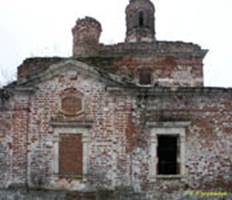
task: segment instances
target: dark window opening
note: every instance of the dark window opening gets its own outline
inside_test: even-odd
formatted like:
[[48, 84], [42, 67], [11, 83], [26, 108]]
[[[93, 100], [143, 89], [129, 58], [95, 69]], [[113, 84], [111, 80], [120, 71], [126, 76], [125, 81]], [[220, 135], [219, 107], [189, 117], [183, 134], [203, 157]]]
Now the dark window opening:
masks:
[[139, 84], [144, 85], [150, 85], [152, 83], [152, 79], [150, 70], [144, 70], [146, 71], [141, 71], [139, 75]]
[[158, 136], [158, 153], [158, 174], [161, 175], [174, 175], [179, 173], [177, 160], [178, 148], [177, 141], [178, 143], [178, 137], [176, 136], [171, 136], [169, 135], [165, 136], [161, 135], [163, 136]]
[[143, 12], [139, 12], [139, 26], [142, 27], [144, 26], [144, 13]]

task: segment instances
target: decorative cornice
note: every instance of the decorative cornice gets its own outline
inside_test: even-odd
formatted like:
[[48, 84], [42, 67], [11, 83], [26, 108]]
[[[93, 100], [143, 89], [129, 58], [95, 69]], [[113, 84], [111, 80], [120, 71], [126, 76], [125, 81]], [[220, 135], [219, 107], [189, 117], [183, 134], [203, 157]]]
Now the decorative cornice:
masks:
[[141, 87], [135, 86], [129, 86], [121, 87], [109, 86], [108, 88], [107, 86], [107, 91], [113, 94], [114, 94], [122, 96], [127, 96], [128, 94], [133, 95], [152, 96], [162, 96], [181, 95], [191, 96], [208, 95], [210, 96], [226, 94], [228, 95], [232, 95], [232, 88], [228, 88], [208, 87], [160, 87], [156, 87], [156, 86], [148, 88]]
[[148, 122], [146, 123], [147, 127], [152, 128], [175, 128], [173, 127], [178, 128], [183, 128], [187, 127], [192, 123], [189, 121], [178, 121], [172, 122], [174, 121], [170, 121], [168, 122]]
[[93, 121], [58, 121], [52, 120], [50, 123], [51, 126], [57, 128], [61, 127], [76, 128], [91, 128], [93, 124]]

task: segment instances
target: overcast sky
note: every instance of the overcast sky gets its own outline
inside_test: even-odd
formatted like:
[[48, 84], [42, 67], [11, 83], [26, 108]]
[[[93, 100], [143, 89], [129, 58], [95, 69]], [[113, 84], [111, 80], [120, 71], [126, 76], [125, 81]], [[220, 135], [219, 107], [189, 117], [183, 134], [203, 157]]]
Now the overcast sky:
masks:
[[[103, 31], [100, 41], [108, 44], [120, 42], [124, 41], [125, 35], [125, 8], [130, 0], [29, 0], [0, 0], [0, 82], [5, 82], [15, 76], [17, 67], [22, 63], [25, 58], [43, 56], [71, 56], [72, 48], [72, 40], [71, 29], [74, 25], [77, 18], [81, 18], [85, 16], [92, 16], [102, 23]], [[183, 41], [196, 43], [200, 45], [204, 48], [210, 50], [204, 61], [205, 86], [215, 86], [232, 87], [232, 22], [232, 0], [152, 0], [156, 8], [156, 36], [158, 40]]]

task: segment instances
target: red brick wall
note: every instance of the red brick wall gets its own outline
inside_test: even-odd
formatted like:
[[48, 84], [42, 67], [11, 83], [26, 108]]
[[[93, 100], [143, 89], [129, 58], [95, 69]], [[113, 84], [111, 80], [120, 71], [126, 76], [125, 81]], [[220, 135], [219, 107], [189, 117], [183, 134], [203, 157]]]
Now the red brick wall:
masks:
[[3, 187], [15, 185], [25, 185], [26, 179], [27, 154], [27, 140], [28, 128], [27, 124], [28, 120], [28, 108], [27, 110], [28, 102], [28, 97], [26, 94], [22, 95], [17, 93], [16, 94], [12, 93], [10, 98], [3, 104], [0, 103], [0, 181], [0, 187]]
[[[154, 89], [155, 93], [147, 98], [140, 98], [132, 92], [123, 91], [116, 95], [106, 89], [104, 84], [96, 79], [82, 74], [78, 75], [77, 81], [72, 79], [73, 75], [70, 70], [66, 70], [50, 80], [38, 84], [37, 89], [32, 98], [30, 110], [28, 149], [29, 156], [28, 167], [30, 179], [44, 178], [44, 182], [37, 180], [43, 186], [48, 186], [56, 188], [64, 188], [76, 190], [81, 190], [92, 183], [101, 183], [104, 179], [105, 186], [110, 187], [125, 184], [131, 184], [144, 190], [148, 190], [149, 182], [150, 139], [151, 134], [143, 122], [148, 120], [153, 121], [172, 120], [177, 121], [190, 120], [191, 124], [186, 131], [186, 167], [187, 175], [184, 183], [177, 180], [156, 182], [156, 186], [160, 188], [183, 188], [186, 181], [190, 189], [199, 187], [214, 188], [206, 185], [206, 182], [215, 184], [224, 181], [221, 185], [231, 184], [229, 180], [232, 165], [230, 156], [232, 147], [231, 142], [232, 103], [230, 90], [214, 89], [190, 89], [182, 93], [183, 90], [172, 91], [167, 89]], [[83, 94], [84, 102], [83, 106], [84, 110], [80, 116], [69, 117], [60, 120], [93, 120], [93, 126], [88, 131], [90, 135], [87, 171], [88, 175], [94, 172], [98, 179], [93, 181], [91, 176], [87, 176], [87, 184], [83, 186], [76, 179], [55, 176], [54, 164], [58, 164], [55, 159], [57, 136], [50, 122], [60, 114], [61, 106], [61, 94], [66, 88], [74, 87]], [[16, 102], [18, 111], [14, 114], [4, 115], [5, 120], [9, 118], [10, 129], [9, 136], [13, 138], [12, 147], [12, 158], [14, 162], [9, 169], [14, 171], [12, 178], [9, 182], [14, 183], [19, 180], [23, 181], [25, 176], [26, 156], [25, 141], [26, 125], [26, 112], [20, 111], [20, 103]], [[75, 163], [66, 164], [74, 160], [72, 154], [79, 151], [77, 150], [78, 138], [63, 140], [64, 147], [75, 147], [67, 150], [68, 157], [60, 155], [64, 165], [62, 169], [68, 171], [83, 169]], [[33, 187], [34, 182], [30, 181]]]
[[199, 58], [191, 59], [180, 58], [172, 56], [159, 56], [155, 55], [155, 56], [146, 57], [140, 56], [126, 56], [119, 60], [115, 61], [114, 65], [118, 67], [118, 74], [123, 76], [127, 75], [138, 82], [139, 78], [139, 70], [149, 69], [152, 74], [153, 83], [161, 86], [176, 87], [178, 86], [191, 87], [203, 86], [203, 68], [202, 59]]

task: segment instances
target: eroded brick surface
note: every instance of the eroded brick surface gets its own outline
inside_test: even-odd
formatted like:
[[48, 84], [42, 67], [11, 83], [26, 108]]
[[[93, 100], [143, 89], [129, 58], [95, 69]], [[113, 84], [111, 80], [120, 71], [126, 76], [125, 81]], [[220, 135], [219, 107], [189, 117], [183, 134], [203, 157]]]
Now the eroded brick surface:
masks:
[[[55, 193], [47, 194], [42, 192], [44, 199], [104, 199], [138, 199], [142, 200], [159, 199], [195, 199], [200, 198], [183, 195], [187, 191], [222, 191], [231, 192], [232, 184], [232, 90], [223, 88], [208, 88], [203, 86], [203, 59], [207, 52], [197, 45], [191, 43], [156, 41], [154, 35], [149, 35], [150, 41], [134, 41], [133, 36], [140, 40], [144, 33], [137, 30], [135, 18], [130, 22], [132, 32], [128, 34], [128, 38], [125, 43], [110, 45], [99, 44], [101, 25], [95, 20], [88, 17], [78, 21], [73, 30], [74, 42], [73, 46], [74, 58], [34, 58], [26, 60], [18, 69], [18, 80], [0, 90], [0, 188], [17, 188], [58, 190], [62, 191], [61, 197]], [[179, 135], [180, 142], [178, 162], [181, 174], [169, 177], [157, 176], [157, 135], [161, 130]], [[0, 194], [6, 199], [30, 199], [32, 195], [39, 197], [37, 191], [26, 191], [1, 190]], [[141, 70], [146, 70], [151, 73], [151, 84], [141, 85], [139, 79]], [[64, 176], [63, 172], [73, 171], [81, 174], [81, 176]], [[136, 6], [148, 0], [136, 4], [134, 12], [138, 11]], [[153, 33], [153, 27], [150, 27], [149, 33]], [[141, 9], [150, 9], [142, 6]], [[149, 16], [153, 13], [151, 9]], [[134, 0], [130, 3], [138, 2]]]
[[[48, 81], [39, 83], [38, 88], [30, 98], [30, 109], [26, 111], [11, 111], [11, 115], [4, 111], [4, 121], [1, 121], [1, 154], [4, 159], [9, 158], [9, 162], [4, 162], [2, 169], [3, 176], [12, 177], [11, 181], [4, 179], [3, 185], [12, 184], [17, 180], [23, 183], [25, 179], [25, 170], [28, 170], [28, 178], [31, 185], [38, 187], [60, 188], [84, 190], [89, 190], [97, 185], [111, 189], [121, 185], [132, 185], [138, 191], [160, 190], [169, 191], [180, 190], [184, 188], [209, 190], [221, 188], [227, 190], [231, 188], [231, 171], [232, 162], [230, 154], [232, 149], [231, 142], [231, 127], [232, 115], [230, 107], [232, 95], [230, 90], [206, 89], [180, 89], [173, 91], [165, 89], [148, 89], [144, 97], [144, 91], [137, 89], [132, 92], [125, 88], [122, 93], [108, 91], [102, 82], [97, 81], [94, 77], [79, 75], [76, 81], [71, 80], [72, 73], [68, 70]], [[89, 145], [88, 164], [88, 171], [87, 182], [58, 176], [54, 172], [55, 142], [56, 138], [51, 121], [60, 117], [60, 93], [70, 87], [75, 88], [83, 94], [84, 102], [84, 113], [76, 118], [82, 121], [93, 120], [93, 125], [89, 130], [91, 139]], [[184, 121], [191, 121], [186, 131], [185, 152], [185, 159], [186, 175], [183, 179], [165, 180], [158, 180], [152, 184], [149, 177], [149, 160], [152, 155], [150, 151], [151, 129], [146, 126], [146, 122]], [[66, 116], [61, 120], [76, 120], [75, 116], [71, 118]], [[28, 104], [21, 98], [22, 107]], [[60, 82], [60, 77], [64, 77], [64, 81]], [[72, 145], [75, 149], [75, 145], [70, 143], [68, 146]], [[6, 172], [11, 175], [5, 176]], [[27, 122], [29, 131], [27, 132]]]

